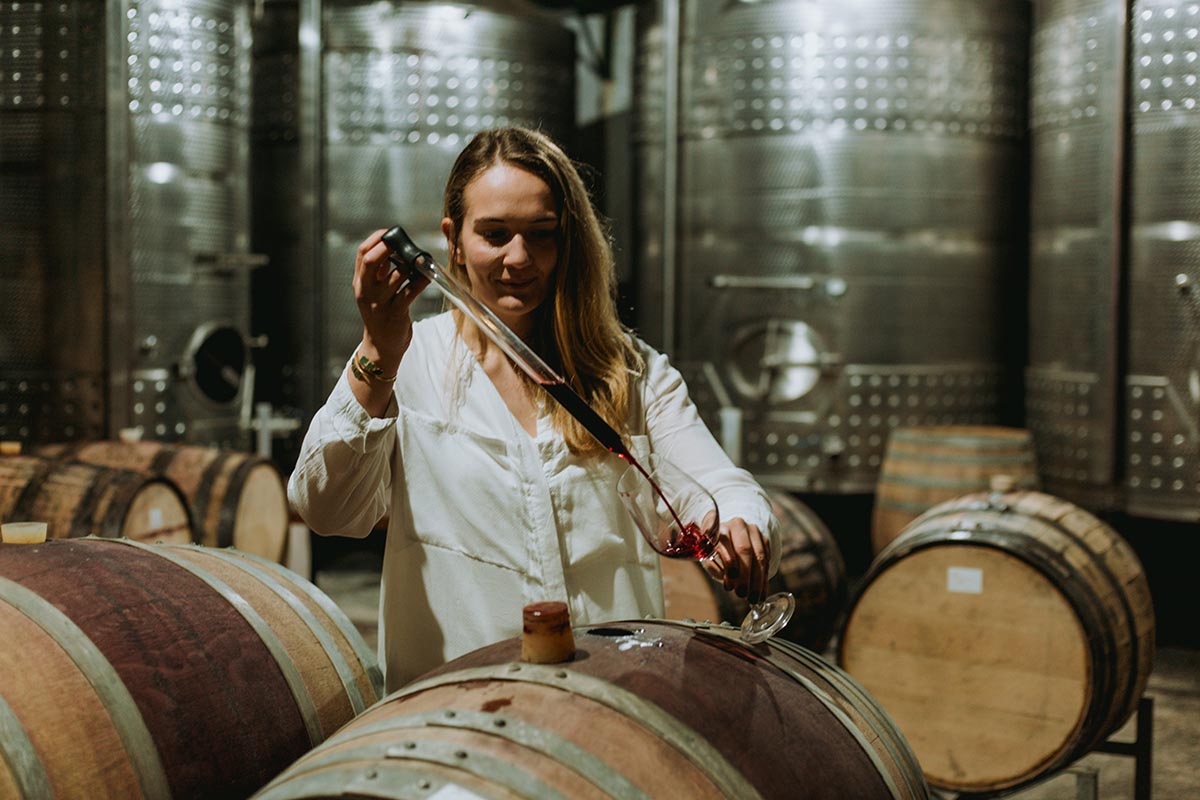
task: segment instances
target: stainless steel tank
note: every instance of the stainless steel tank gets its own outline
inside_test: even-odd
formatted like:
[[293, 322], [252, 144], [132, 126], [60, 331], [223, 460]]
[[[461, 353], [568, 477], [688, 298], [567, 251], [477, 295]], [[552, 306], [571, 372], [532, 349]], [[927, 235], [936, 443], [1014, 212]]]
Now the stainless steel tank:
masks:
[[1197, 52], [1200, 47], [1200, 5], [1190, 2], [1133, 2], [1127, 17], [1125, 2], [1042, 0], [1036, 4], [1032, 73], [1032, 246], [1030, 286], [1030, 363], [1026, 404], [1046, 488], [1083, 505], [1165, 519], [1200, 520], [1200, 312], [1195, 285], [1200, 276], [1200, 229], [1197, 225], [1197, 154], [1200, 130]]
[[0, 220], [5, 232], [0, 258], [5, 334], [0, 350], [0, 436], [19, 439], [56, 439], [109, 434], [136, 426], [147, 437], [236, 445], [245, 437], [238, 425], [249, 363], [249, 224], [249, 0], [115, 0], [111, 2], [11, 3], [0, 6], [0, 25], [5, 37], [0, 70], [5, 72], [0, 107]]
[[104, 88], [95, 77], [103, 75], [105, 17], [103, 3], [0, 4], [0, 332], [0, 439], [28, 441], [62, 435], [99, 435], [107, 426], [104, 326], [105, 207]]
[[[720, 426], [719, 407], [740, 412], [741, 432], [731, 444], [760, 479], [789, 489], [844, 492], [872, 491], [888, 434], [897, 425], [992, 422], [1000, 412], [1007, 315], [1024, 267], [1023, 194], [1028, 7], [1026, 3], [929, 1], [836, 3], [819, 0], [757, 2], [683, 2], [676, 37], [671, 16], [649, 10], [642, 17], [637, 153], [646, 208], [640, 233], [641, 329], [678, 362], [707, 421]], [[678, 98], [673, 93], [672, 65], [678, 65]]]
[[[443, 260], [447, 249], [440, 229], [443, 189], [456, 155], [477, 131], [510, 124], [540, 128], [569, 145], [574, 131], [574, 34], [555, 17], [530, 10], [520, 14], [467, 3], [355, 2], [266, 3], [266, 29], [304, 31], [289, 47], [283, 40], [259, 53], [257, 73], [274, 64], [275, 80], [288, 79], [295, 83], [260, 90], [255, 159], [273, 166], [280, 186], [299, 186], [297, 196], [313, 198], [309, 207], [277, 205], [272, 184], [258, 181], [267, 194], [255, 206], [275, 205], [274, 230], [257, 227], [257, 239], [270, 254], [290, 252], [285, 268], [272, 270], [284, 299], [276, 325], [292, 330], [283, 368], [295, 390], [288, 402], [310, 415], [323, 401], [361, 338], [362, 326], [352, 295], [351, 280], [357, 244], [374, 230], [401, 222], [418, 244]], [[420, 300], [419, 315], [440, 310], [441, 300], [432, 290]]]
[[1123, 138], [1124, 89], [1120, 66], [1124, 61], [1124, 2], [1036, 2], [1031, 67], [1031, 226], [1029, 366], [1026, 379], [1028, 425], [1034, 432], [1040, 469], [1046, 489], [1093, 508], [1108, 506], [1116, 468], [1118, 352], [1121, 228], [1119, 203], [1123, 190]]
[[1126, 430], [1124, 487], [1126, 510], [1136, 515], [1194, 521], [1200, 518], [1200, 188], [1200, 3], [1144, 0], [1133, 5], [1130, 103], [1132, 155], [1129, 204], [1128, 371], [1124, 385]]

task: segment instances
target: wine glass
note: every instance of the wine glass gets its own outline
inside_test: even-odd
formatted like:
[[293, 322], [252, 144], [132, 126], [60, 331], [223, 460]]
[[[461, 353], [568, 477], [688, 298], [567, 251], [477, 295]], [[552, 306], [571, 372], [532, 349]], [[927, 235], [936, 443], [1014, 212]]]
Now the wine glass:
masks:
[[[695, 559], [700, 561], [710, 576], [723, 574], [724, 566], [716, 556], [720, 524], [719, 510], [715, 498], [687, 473], [665, 458], [656, 454], [649, 457], [645, 466], [632, 460], [617, 482], [619, 497], [644, 537], [657, 552], [666, 557]], [[785, 592], [771, 595], [761, 602], [751, 604], [750, 611], [741, 624], [741, 638], [751, 644], [762, 642], [784, 627], [791, 617], [795, 603], [792, 594]]]

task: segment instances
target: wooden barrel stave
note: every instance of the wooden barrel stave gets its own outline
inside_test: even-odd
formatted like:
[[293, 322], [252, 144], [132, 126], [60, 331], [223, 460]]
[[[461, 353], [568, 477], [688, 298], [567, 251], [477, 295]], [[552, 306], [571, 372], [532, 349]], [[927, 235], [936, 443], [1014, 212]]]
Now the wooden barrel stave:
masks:
[[[116, 542], [103, 549], [95, 542], [83, 542], [87, 547], [56, 555], [56, 570], [44, 571], [45, 555], [32, 548], [18, 553], [6, 552], [0, 565], [5, 575], [49, 598], [74, 620], [86, 620], [100, 605], [106, 628], [88, 632], [134, 698], [172, 779], [172, 795], [197, 798], [216, 776], [270, 778], [269, 772], [288, 763], [279, 754], [304, 752], [312, 743], [293, 695], [274, 657], [235, 607], [214, 600], [214, 590], [183, 570], [165, 569], [156, 554], [135, 551]], [[244, 716], [269, 723], [282, 737], [251, 738], [232, 752], [227, 745], [231, 732], [238, 730]], [[161, 714], [163, 696], [174, 698], [174, 706], [205, 710], [202, 715]], [[154, 620], [149, 630], [129, 610], [137, 608]], [[227, 669], [207, 670], [193, 660], [198, 654], [205, 663], [230, 665]], [[198, 605], [207, 609], [203, 620], [188, 611]], [[240, 783], [219, 788], [233, 792]]]
[[[355, 686], [366, 707], [383, 698], [384, 680], [374, 652], [369, 648], [353, 622], [331, 599], [314, 585], [278, 563], [241, 550], [224, 550], [224, 556], [243, 564], [243, 568], [253, 567], [271, 576], [288, 590], [289, 606], [299, 615], [311, 615], [328, 634], [340, 657], [350, 666], [355, 678]], [[331, 649], [331, 660], [337, 660]]]
[[[11, 715], [7, 721], [10, 733], [4, 740], [5, 750], [22, 738], [27, 746], [24, 784], [42, 781], [52, 786], [65, 786], [69, 796], [90, 796], [81, 782], [100, 781], [97, 794], [105, 792], [110, 784], [132, 797], [167, 797], [169, 792], [165, 772], [132, 696], [103, 654], [67, 613], [23, 585], [0, 576], [0, 601], [6, 633], [25, 634], [30, 649], [11, 648], [5, 657], [15, 659], [6, 675], [26, 679], [25, 691], [6, 685], [3, 699]], [[79, 763], [96, 765], [95, 773], [80, 772]], [[65, 697], [46, 688], [74, 691]], [[28, 729], [22, 722], [36, 721], [36, 726]], [[82, 730], [86, 738], [78, 738], [76, 729]], [[48, 682], [48, 677], [56, 677], [62, 682]]]
[[[372, 716], [369, 724], [347, 726], [346, 736], [356, 739], [365, 731], [396, 730], [396, 719], [439, 718], [444, 725], [447, 712], [455, 713], [455, 722], [467, 715], [468, 723], [495, 735], [497, 712], [504, 713], [503, 735], [550, 753], [564, 754], [564, 762], [592, 777], [597, 785], [615, 786], [624, 797], [638, 791], [656, 797], [673, 788], [685, 797], [716, 800], [724, 796], [708, 777], [664, 738], [627, 715], [594, 699], [542, 684], [495, 680], [479, 680], [435, 686], [412, 695]], [[589, 760], [598, 766], [588, 770], [578, 766]], [[340, 740], [336, 744], [347, 749], [352, 739]], [[474, 721], [485, 711], [492, 720]], [[629, 752], [639, 753], [639, 758], [627, 758]], [[610, 764], [620, 764], [620, 770], [613, 772]], [[522, 727], [531, 733], [522, 735]]]
[[844, 713], [849, 716], [855, 728], [866, 736], [873, 750], [878, 753], [877, 763], [887, 770], [896, 797], [924, 797], [928, 791], [922, 779], [922, 772], [915, 756], [897, 725], [866, 689], [849, 675], [814, 653], [785, 640], [771, 639], [771, 646], [781, 659], [789, 659], [799, 664], [799, 670], [832, 702]]
[[[349, 743], [322, 753], [307, 766], [318, 768], [341, 762], [348, 753], [356, 760], [406, 759], [436, 764], [486, 779], [523, 797], [556, 797], [601, 800], [614, 796], [600, 788], [613, 773], [610, 766], [598, 762], [589, 773], [555, 748], [556, 739], [541, 737], [533, 747], [530, 740], [521, 741], [511, 735], [518, 726], [500, 728], [472, 727], [469, 723], [469, 712], [457, 712], [455, 720], [445, 720], [441, 711], [431, 715], [392, 717], [388, 729], [369, 735], [356, 737]], [[456, 753], [469, 754], [465, 758]]]
[[[433, 686], [403, 703], [387, 702], [349, 726], [291, 767], [286, 780], [265, 791], [260, 797], [273, 798], [277, 788], [311, 786], [314, 776], [335, 767], [373, 768], [376, 763], [407, 758], [410, 767], [431, 757], [431, 749], [447, 738], [446, 731], [452, 728], [459, 748], [482, 770], [486, 762], [501, 757], [508, 763], [507, 775], [496, 776], [491, 768], [477, 777], [500, 777], [493, 786], [526, 797], [652, 797], [683, 796], [700, 800], [717, 800], [726, 796], [705, 779], [702, 771], [656, 734], [602, 703], [541, 684], [482, 679], [451, 685]], [[321, 796], [304, 792], [297, 796]]]
[[[1135, 554], [1110, 526], [1066, 500], [1032, 491], [972, 494], [942, 503], [917, 519], [875, 559], [851, 610], [841, 644], [839, 662], [884, 702], [907, 731], [933, 785], [962, 792], [1004, 791], [1019, 787], [1089, 751], [1129, 718], [1146, 686], [1153, 658], [1153, 609], [1148, 587]], [[953, 605], [930, 588], [939, 574], [948, 582], [951, 570], [976, 569], [982, 581], [977, 605]], [[958, 723], [951, 693], [963, 704], [988, 709]], [[934, 635], [946, 643], [944, 652], [906, 637]], [[975, 632], [965, 641], [961, 632], [968, 621]], [[905, 612], [899, 598], [910, 598], [915, 609]], [[919, 657], [921, 666], [909, 672], [911, 659]], [[973, 673], [979, 683], [963, 683]]]
[[[64, 770], [83, 782], [83, 789], [59, 796], [104, 796], [105, 786], [118, 786], [113, 796], [184, 797], [246, 796], [319, 741], [366, 704], [357, 687], [357, 674], [369, 671], [338, 669], [330, 664], [340, 655], [331, 635], [319, 636], [320, 646], [306, 640], [313, 624], [289, 615], [279, 589], [229, 565], [246, 559], [232, 551], [208, 550], [194, 546], [140, 545], [124, 540], [87, 539], [32, 545], [0, 545], [0, 583], [33, 597], [79, 631], [70, 641], [95, 650], [93, 659], [77, 667], [82, 700], [64, 703], [60, 688], [70, 681], [47, 683], [38, 671], [63, 650], [63, 635], [52, 633], [40, 653], [13, 649], [4, 655], [19, 660], [6, 674], [34, 673], [38, 678], [19, 696], [17, 717], [51, 775]], [[113, 745], [112, 736], [88, 736], [87, 745], [110, 771], [122, 762], [121, 752], [150, 753], [160, 760], [171, 787], [139, 794], [106, 775], [104, 769], [81, 771], [69, 749], [45, 744], [76, 735], [81, 724], [126, 734], [132, 725], [147, 730], [145, 741], [137, 747]], [[129, 695], [129, 709], [115, 716], [112, 703], [86, 699], [103, 670], [112, 676], [98, 684]], [[17, 613], [0, 613], [0, 632], [19, 631], [31, 603]], [[29, 703], [59, 704], [62, 718], [40, 712]], [[0, 590], [0, 612], [14, 611], [5, 594]], [[45, 626], [42, 615], [23, 622]], [[6, 686], [2, 698], [13, 701]], [[348, 696], [336, 699], [339, 688]]]
[[824, 650], [833, 634], [848, 601], [848, 590], [845, 564], [836, 541], [821, 519], [801, 501], [780, 491], [775, 491], [771, 494], [776, 516], [786, 522], [785, 529], [803, 532], [803, 536], [783, 548], [778, 576], [783, 579], [772, 583], [771, 591], [789, 591], [795, 596], [798, 610], [805, 609], [804, 613], [796, 615], [778, 636], [783, 639], [814, 650]]
[[33, 456], [8, 456], [0, 458], [0, 517], [7, 521], [37, 520], [48, 522], [48, 535], [52, 538], [74, 538], [86, 536], [125, 537], [141, 541], [188, 542], [192, 537], [186, 504], [178, 489], [167, 480], [147, 477], [136, 472], [93, 465], [62, 463]]
[[[615, 771], [631, 788], [602, 788], [616, 797], [791, 798], [801, 785], [811, 798], [924, 798], [929, 793], [902, 736], [870, 696], [834, 666], [790, 643], [747, 646], [731, 628], [645, 619], [576, 629], [577, 655], [571, 662], [555, 665], [519, 664], [520, 639], [501, 642], [452, 661], [391, 695], [299, 761], [257, 796], [262, 800], [323, 797], [317, 778], [327, 769], [347, 776], [375, 769], [373, 755], [386, 752], [388, 765], [425, 769], [419, 752], [406, 761], [406, 750], [420, 751], [431, 737], [426, 727], [454, 727], [520, 742], [540, 742], [539, 752], [569, 766], [562, 754], [578, 747], [588, 754], [572, 770], [585, 777]], [[453, 739], [470, 761], [476, 751], [467, 736]], [[542, 779], [537, 757], [526, 754], [524, 762]], [[570, 796], [549, 780], [546, 796]], [[780, 756], [792, 750], [805, 753], [803, 759]], [[536, 732], [509, 736], [509, 728]], [[401, 797], [384, 791], [374, 796]]]
[[339, 653], [352, 668], [359, 693], [367, 707], [384, 697], [384, 678], [376, 658], [375, 650], [367, 645], [354, 622], [337, 605], [334, 601], [314, 584], [300, 577], [289, 569], [281, 565], [242, 551], [229, 551], [241, 559], [254, 562], [264, 570], [285, 578], [294, 598], [319, 620], [330, 636]]
[[[349, 665], [317, 620], [311, 617], [291, 592], [260, 571], [247, 569], [247, 565], [216, 557], [213, 550], [204, 548], [190, 548], [177, 552], [176, 556], [214, 576], [242, 597], [252, 598], [255, 611], [262, 616], [271, 629], [278, 632], [281, 644], [298, 668], [322, 730], [327, 733], [334, 731], [346, 720], [362, 712], [365, 706], [356, 679]], [[298, 619], [304, 624], [287, 624]]]
[[[696, 735], [651, 705], [612, 686], [576, 675], [570, 687], [562, 685], [560, 668], [525, 664], [515, 672], [506, 665], [469, 670], [407, 687], [340, 732], [329, 744], [334, 750], [332, 757], [319, 747], [294, 767], [301, 771], [340, 755], [357, 760], [364, 754], [359, 739], [383, 733], [384, 739], [403, 746], [413, 738], [409, 727], [413, 718], [466, 714], [486, 714], [494, 720], [478, 727], [539, 753], [533, 758], [546, 758], [590, 778], [594, 787], [626, 786], [616, 796], [668, 796], [677, 791], [696, 798], [757, 797], [753, 791], [715, 751], [700, 756], [686, 745]], [[519, 786], [518, 781], [534, 780], [545, 783], [546, 774], [534, 767], [534, 771], [500, 781], [502, 787]], [[695, 739], [695, 749], [704, 752], [704, 742]], [[521, 736], [522, 729], [536, 731], [532, 736]], [[426, 756], [414, 752], [412, 758], [419, 762]], [[531, 796], [549, 796], [548, 790]], [[290, 771], [285, 783], [294, 781]], [[392, 760], [404, 755], [392, 753]]]
[[254, 796], [256, 800], [312, 800], [317, 797], [338, 800], [345, 798], [420, 798], [442, 796], [447, 798], [474, 796], [491, 800], [529, 800], [530, 794], [505, 789], [489, 778], [481, 778], [469, 772], [439, 763], [424, 762], [420, 764], [380, 759], [360, 762], [340, 762], [308, 772], [301, 778], [294, 778], [288, 783], [274, 785]]
[[[5, 797], [90, 797], [120, 800], [145, 796], [139, 784], [137, 767], [87, 673], [56, 640], [25, 613], [0, 599], [0, 626], [9, 641], [21, 641], [22, 648], [0, 647], [0, 674], [4, 675], [5, 690], [0, 698], [5, 718], [0, 739], [0, 766], [7, 766], [11, 782], [19, 791], [0, 794]], [[38, 726], [24, 727], [21, 720], [39, 720]], [[55, 758], [42, 758], [40, 753], [55, 753]], [[0, 587], [0, 597], [5, 599], [9, 593]], [[55, 692], [44, 691], [45, 686], [55, 687]]]

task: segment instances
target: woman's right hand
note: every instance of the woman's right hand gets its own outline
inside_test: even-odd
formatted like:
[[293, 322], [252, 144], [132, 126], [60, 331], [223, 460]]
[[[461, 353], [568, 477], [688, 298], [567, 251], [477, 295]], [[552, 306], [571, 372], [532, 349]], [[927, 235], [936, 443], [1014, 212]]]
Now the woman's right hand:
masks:
[[[417, 273], [408, 274], [402, 269], [394, 269], [388, 258], [389, 250], [381, 239], [386, 230], [380, 229], [371, 234], [358, 247], [352, 284], [357, 305], [364, 324], [363, 338], [357, 349], [359, 355], [368, 359], [381, 370], [383, 378], [396, 376], [402, 358], [412, 339], [411, 306], [415, 299], [428, 285], [428, 279]], [[373, 417], [383, 417], [390, 403], [394, 386], [388, 379], [359, 379], [352, 371], [350, 378], [351, 389], [362, 407]]]
[[389, 376], [395, 374], [412, 338], [411, 306], [415, 299], [428, 285], [428, 279], [415, 272], [409, 275], [402, 269], [394, 269], [388, 258], [390, 251], [381, 239], [386, 230], [381, 229], [372, 233], [358, 246], [352, 285], [357, 305], [364, 324], [364, 333], [359, 352], [377, 365]]

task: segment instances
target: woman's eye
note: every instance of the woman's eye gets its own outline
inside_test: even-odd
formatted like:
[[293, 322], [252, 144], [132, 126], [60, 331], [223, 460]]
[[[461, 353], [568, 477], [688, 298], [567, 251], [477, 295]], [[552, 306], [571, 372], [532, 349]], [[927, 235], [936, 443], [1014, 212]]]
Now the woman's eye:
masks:
[[556, 236], [557, 232], [555, 229], [538, 229], [530, 232], [528, 236], [529, 239], [542, 242], [553, 240]]
[[491, 231], [487, 231], [483, 233], [483, 238], [491, 243], [501, 243], [505, 241], [509, 238], [507, 232], [502, 230], [495, 230]]

